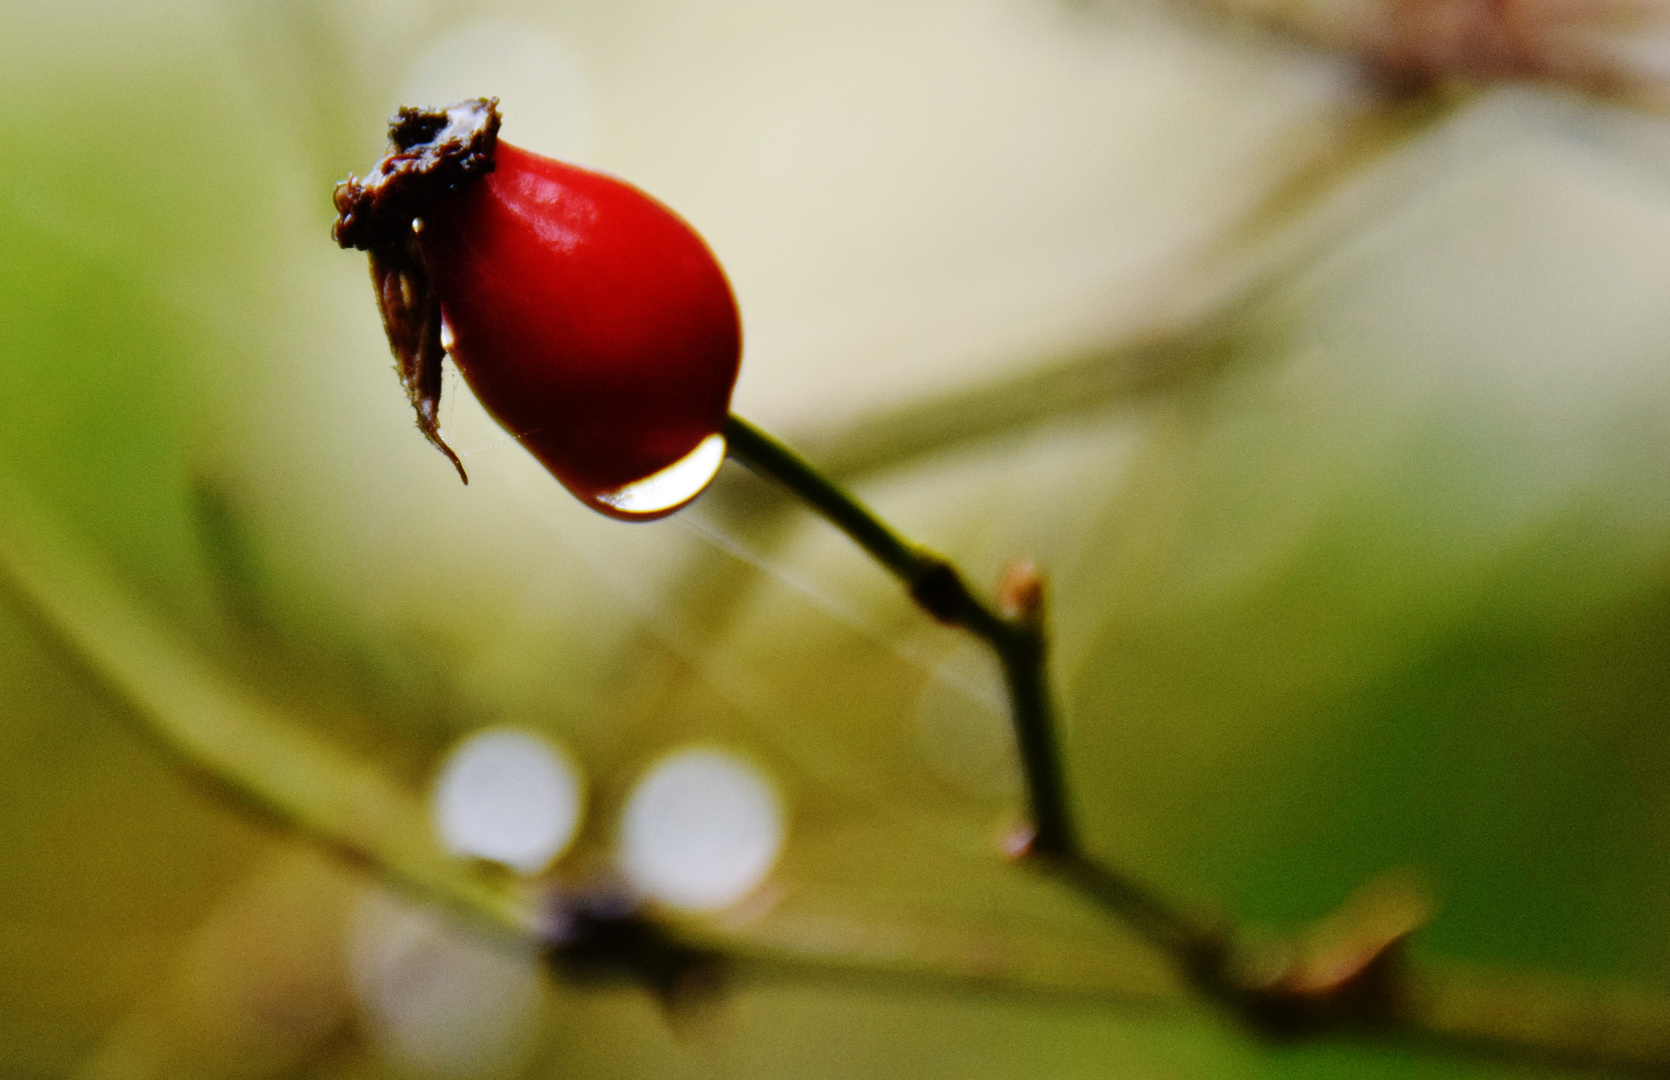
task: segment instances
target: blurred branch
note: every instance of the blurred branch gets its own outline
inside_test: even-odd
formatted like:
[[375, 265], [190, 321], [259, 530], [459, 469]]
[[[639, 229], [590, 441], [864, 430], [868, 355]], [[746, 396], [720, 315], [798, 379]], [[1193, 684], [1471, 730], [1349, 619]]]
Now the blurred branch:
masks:
[[1153, 336], [1137, 343], [1058, 356], [1010, 376], [872, 414], [836, 431], [808, 433], [805, 443], [829, 476], [847, 484], [958, 447], [1103, 411], [1110, 404], [1219, 369], [1233, 353], [1235, 336], [1230, 330], [1246, 308], [1239, 304], [1200, 329]]
[[[826, 971], [863, 979], [923, 981], [1023, 992], [1054, 992], [1040, 959], [1021, 949], [1007, 950], [1014, 959], [993, 963], [991, 949], [911, 947], [865, 951], [860, 934], [840, 933], [817, 946], [807, 922], [755, 937], [704, 923], [648, 921], [634, 902], [606, 890], [569, 892], [452, 856], [439, 848], [424, 803], [371, 765], [309, 734], [295, 718], [245, 692], [147, 613], [111, 571], [22, 486], [0, 472], [0, 575], [83, 660], [91, 672], [133, 708], [145, 735], [188, 774], [207, 781], [212, 791], [311, 839], [416, 896], [439, 904], [487, 931], [541, 942], [561, 969], [584, 973], [614, 966], [649, 984], [677, 976], [680, 966], [721, 959], [755, 972]], [[1151, 980], [1120, 956], [1101, 966], [1077, 947], [1056, 957], [1083, 972], [1067, 980], [1079, 993], [1099, 996], [1149, 998]]]
[[841, 483], [853, 483], [930, 456], [1002, 436], [1101, 412], [1120, 402], [1206, 378], [1228, 365], [1240, 352], [1250, 318], [1316, 254], [1397, 199], [1417, 170], [1393, 156], [1464, 107], [1476, 95], [1462, 87], [1436, 86], [1409, 93], [1390, 86], [1368, 96], [1342, 137], [1308, 160], [1294, 165], [1287, 177], [1251, 206], [1197, 262], [1219, 270], [1206, 276], [1212, 283], [1198, 298], [1150, 324], [1147, 331], [1121, 341], [1038, 356], [1018, 372], [869, 414], [855, 421], [796, 433], [794, 440], [818, 461], [821, 473]]
[[1043, 614], [1043, 581], [1029, 565], [1015, 566], [1000, 589], [1001, 610], [975, 594], [949, 559], [904, 539], [860, 501], [828, 479], [793, 450], [737, 416], [731, 416], [724, 430], [731, 455], [755, 472], [779, 483], [852, 539], [904, 585], [914, 601], [936, 621], [969, 631], [990, 645], [1004, 671], [1031, 814], [1032, 833], [1016, 852], [1051, 870], [1092, 900], [1121, 917], [1148, 941], [1166, 951], [1192, 975], [1218, 969], [1229, 949], [1220, 929], [1198, 922], [1139, 882], [1090, 858], [1083, 848], [1074, 821], [1057, 739], [1057, 726], [1046, 661], [1047, 640]]
[[[1420, 154], [1398, 153], [1465, 106], [1475, 95], [1462, 88], [1440, 86], [1419, 93], [1369, 92], [1339, 138], [1294, 167], [1209, 248], [1194, 255], [1199, 286], [1167, 310], [1151, 312], [1145, 328], [1106, 343], [1046, 354], [988, 380], [794, 433], [794, 441], [837, 483], [852, 485], [944, 454], [1089, 419], [1128, 404], [1205, 383], [1262, 349], [1247, 348], [1262, 332], [1260, 317], [1274, 298], [1310, 261], [1402, 197], [1423, 171]], [[763, 550], [788, 534], [794, 500], [783, 490], [740, 471], [721, 473], [702, 499], [703, 510]], [[714, 633], [744, 604], [752, 578], [721, 562], [704, 565], [690, 577], [704, 625]]]
[[1583, 984], [1538, 973], [1535, 977], [1449, 966], [1441, 970], [1425, 970], [1410, 976], [1409, 1003], [1397, 1023], [1434, 1045], [1466, 1053], [1499, 1052], [1504, 1048], [1519, 1048], [1525, 1057], [1574, 1066], [1613, 1069], [1646, 1076], [1670, 1076], [1670, 999], [1626, 986]]
[[1034, 831], [1025, 846], [1028, 856], [1059, 870], [1063, 878], [1123, 918], [1146, 939], [1181, 959], [1189, 969], [1214, 962], [1226, 949], [1217, 928], [1201, 925], [1136, 881], [1088, 859], [1073, 821], [1057, 739], [1057, 726], [1047, 668], [1042, 582], [1030, 567], [1016, 567], [1001, 592], [1001, 611], [972, 592], [955, 566], [941, 555], [903, 539], [861, 502], [832, 482], [793, 450], [737, 416], [731, 416], [724, 429], [731, 455], [755, 472], [777, 481], [852, 539], [904, 585], [914, 601], [939, 622], [968, 630], [991, 646], [1005, 672]]
[[[422, 802], [373, 767], [304, 732], [299, 723], [235, 686], [151, 618], [111, 572], [24, 489], [0, 474], [0, 572], [107, 685], [129, 702], [157, 745], [192, 774], [418, 896], [440, 903], [479, 927], [544, 944], [559, 972], [582, 979], [615, 971], [646, 986], [672, 1005], [716, 971], [744, 981], [804, 977], [853, 981], [883, 989], [1007, 993], [1172, 1007], [1188, 1005], [1187, 983], [1261, 1032], [1290, 1037], [1334, 1035], [1403, 1042], [1450, 1052], [1670, 1076], [1670, 999], [1621, 987], [1588, 987], [1531, 977], [1409, 966], [1403, 944], [1421, 917], [1395, 890], [1355, 903], [1302, 940], [1278, 963], [1261, 965], [1225, 948], [1220, 963], [1172, 978], [1131, 952], [1021, 938], [998, 943], [946, 932], [873, 925], [860, 916], [787, 911], [744, 925], [658, 920], [632, 905], [614, 908], [489, 873], [438, 849]], [[1041, 861], [1057, 877], [1131, 919], [1177, 959], [1167, 926], [1182, 934], [1204, 932], [1124, 881], [1069, 850]], [[1063, 820], [1053, 843], [1072, 841], [1071, 824]], [[1011, 619], [982, 604], [984, 618]]]
[[132, 705], [145, 724], [144, 731], [170, 756], [223, 791], [361, 862], [368, 862], [392, 880], [498, 930], [525, 936], [537, 930], [538, 909], [522, 891], [477, 873], [439, 849], [423, 806], [379, 771], [302, 730], [283, 715], [232, 684], [147, 614], [111, 573], [16, 482], [0, 474], [0, 571], [106, 684]]
[[966, 630], [988, 643], [1004, 670], [1033, 828], [1013, 853], [1076, 890], [1168, 955], [1183, 980], [1263, 1035], [1282, 1038], [1362, 1034], [1570, 1064], [1670, 1073], [1670, 1004], [1619, 991], [1598, 998], [1537, 984], [1514, 987], [1504, 981], [1413, 973], [1406, 957], [1408, 939], [1429, 919], [1430, 906], [1421, 890], [1397, 878], [1372, 881], [1337, 911], [1283, 950], [1252, 956], [1228, 928], [1204, 922], [1125, 872], [1092, 858], [1080, 843], [1064, 774], [1047, 671], [1043, 580], [1030, 564], [1013, 565], [1000, 585], [995, 606], [973, 593], [951, 561], [900, 536], [871, 510], [782, 443], [734, 415], [724, 428], [731, 455], [758, 474], [776, 482], [853, 540], [904, 585], [911, 598], [936, 621]]

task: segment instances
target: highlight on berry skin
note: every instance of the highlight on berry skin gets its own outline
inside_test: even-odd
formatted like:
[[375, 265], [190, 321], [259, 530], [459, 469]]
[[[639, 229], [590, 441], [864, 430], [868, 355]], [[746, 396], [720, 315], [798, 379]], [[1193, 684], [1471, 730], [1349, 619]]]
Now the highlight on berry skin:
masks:
[[498, 101], [481, 97], [434, 110], [404, 108], [391, 120], [389, 147], [364, 180], [352, 176], [336, 188], [334, 237], [341, 246], [367, 250], [378, 303], [401, 380], [424, 436], [468, 476], [438, 428], [442, 360], [449, 355], [485, 409], [572, 493], [598, 512], [626, 520], [651, 520], [677, 511], [704, 491], [726, 456], [723, 430], [740, 364], [741, 328], [735, 299], [722, 269], [702, 238], [671, 209], [619, 179], [530, 153], [498, 140]]

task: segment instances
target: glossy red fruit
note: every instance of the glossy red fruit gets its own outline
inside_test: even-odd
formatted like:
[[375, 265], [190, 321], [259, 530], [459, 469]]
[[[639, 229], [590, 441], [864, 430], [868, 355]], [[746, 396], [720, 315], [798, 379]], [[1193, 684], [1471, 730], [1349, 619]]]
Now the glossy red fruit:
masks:
[[530, 153], [496, 140], [497, 114], [491, 101], [474, 101], [435, 114], [404, 109], [391, 126], [391, 149], [365, 183], [351, 179], [338, 189], [338, 240], [370, 251], [385, 323], [424, 434], [449, 454], [436, 426], [441, 339], [484, 407], [579, 498], [606, 514], [635, 519], [658, 517], [678, 509], [700, 492], [724, 456], [722, 435], [740, 359], [740, 323], [732, 291], [712, 253], [689, 225], [662, 204], [620, 180]]

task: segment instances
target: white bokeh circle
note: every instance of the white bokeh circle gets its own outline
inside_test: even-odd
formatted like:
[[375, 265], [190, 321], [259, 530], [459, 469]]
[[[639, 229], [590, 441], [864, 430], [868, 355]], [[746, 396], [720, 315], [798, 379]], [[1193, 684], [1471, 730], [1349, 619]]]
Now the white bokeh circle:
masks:
[[717, 749], [700, 747], [681, 750], [661, 760], [641, 779], [630, 796], [622, 819], [619, 856], [622, 873], [645, 896], [670, 906], [693, 911], [715, 910], [739, 901], [756, 888], [770, 872], [781, 850], [785, 827], [783, 807], [774, 787], [756, 766], [741, 757]]
[[436, 911], [384, 889], [369, 889], [350, 923], [347, 955], [349, 980], [366, 1037], [380, 1060], [397, 1075], [419, 1080], [480, 1080], [520, 1075], [536, 1050], [543, 997], [541, 962], [536, 949], [505, 940], [485, 938]]
[[481, 730], [458, 743], [443, 762], [435, 782], [431, 806], [435, 829], [445, 847], [452, 853], [495, 861], [527, 874], [539, 873], [568, 847], [579, 827], [585, 790], [581, 775], [565, 754], [545, 738], [530, 732], [507, 728]]

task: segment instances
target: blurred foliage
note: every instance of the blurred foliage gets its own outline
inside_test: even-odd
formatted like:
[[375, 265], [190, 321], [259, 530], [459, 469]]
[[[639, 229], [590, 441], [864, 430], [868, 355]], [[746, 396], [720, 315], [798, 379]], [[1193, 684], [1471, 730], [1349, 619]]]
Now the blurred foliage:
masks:
[[[360, 768], [413, 830], [432, 766], [456, 736], [490, 722], [538, 727], [572, 748], [595, 793], [580, 848], [559, 874], [606, 863], [615, 811], [645, 763], [685, 740], [720, 741], [767, 763], [792, 804], [791, 838], [766, 911], [698, 928], [746, 953], [870, 963], [874, 977], [810, 970], [740, 987], [709, 1015], [671, 1025], [638, 988], [549, 985], [531, 1044], [482, 1068], [521, 1075], [1547, 1076], [1549, 1070], [1370, 1045], [1265, 1046], [1178, 997], [1170, 973], [1069, 895], [994, 860], [991, 839], [1016, 810], [1006, 772], [940, 760], [923, 718], [960, 707], [975, 741], [994, 730], [983, 660], [921, 616], [839, 538], [736, 473], [680, 518], [640, 527], [590, 518], [449, 386], [452, 442], [473, 451], [468, 490], [410, 428], [359, 261], [327, 242], [329, 183], [370, 163], [404, 87], [440, 85], [413, 64], [455, 27], [491, 17], [556, 43], [593, 89], [590, 145], [544, 146], [531, 115], [573, 102], [506, 98], [507, 135], [628, 176], [689, 216], [733, 273], [750, 337], [738, 407], [828, 460], [886, 515], [987, 582], [1018, 552], [1050, 570], [1073, 788], [1096, 850], [1177, 894], [1278, 932], [1315, 920], [1379, 871], [1412, 867], [1443, 902], [1417, 955], [1670, 989], [1670, 474], [1670, 126], [1660, 114], [1549, 84], [1383, 86], [1351, 62], [1195, 10], [1143, 3], [758, 5], [312, 2], [29, 5], [13, 0], [0, 39], [0, 360], [12, 412], [0, 430], [0, 831], [0, 1073], [46, 1077], [422, 1075], [386, 1046], [351, 985], [354, 930], [381, 888], [366, 869], [293, 834], [315, 808], [343, 831], [361, 827], [323, 775]], [[275, 745], [320, 747], [316, 774], [246, 755], [227, 767], [305, 802], [250, 807], [177, 759], [180, 746], [232, 745], [270, 723]], [[524, 902], [512, 885], [409, 841], [412, 877]], [[513, 55], [447, 76], [545, 86]], [[1000, 993], [932, 975], [1005, 975], [1042, 989]], [[197, 744], [157, 718], [197, 701]]]

